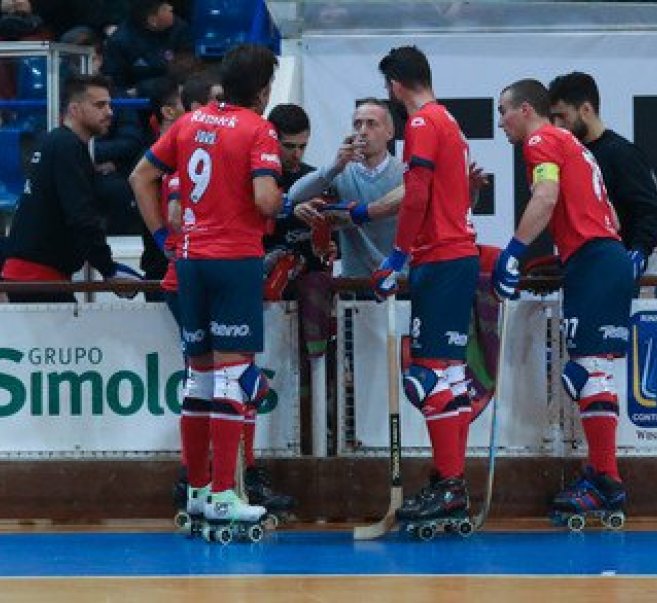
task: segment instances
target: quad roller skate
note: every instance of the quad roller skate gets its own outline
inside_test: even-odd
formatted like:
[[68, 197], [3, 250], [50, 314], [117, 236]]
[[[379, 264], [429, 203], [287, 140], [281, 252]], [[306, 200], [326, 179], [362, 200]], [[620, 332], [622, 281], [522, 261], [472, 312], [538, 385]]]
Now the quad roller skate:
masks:
[[246, 504], [233, 490], [228, 490], [218, 493], [211, 493], [206, 496], [204, 508], [204, 520], [201, 532], [204, 539], [208, 542], [218, 542], [224, 545], [228, 544], [233, 540], [244, 540], [256, 543], [263, 539], [264, 531], [262, 522], [266, 514], [266, 509], [262, 506]]
[[292, 496], [279, 493], [272, 490], [271, 485], [271, 480], [266, 470], [260, 467], [247, 467], [244, 476], [244, 484], [246, 493], [250, 502], [257, 505], [264, 506], [267, 510], [267, 514], [264, 521], [265, 525], [268, 529], [274, 529], [281, 524], [294, 520], [294, 516], [291, 512], [296, 505], [296, 501]]
[[188, 485], [184, 501], [180, 501], [178, 513], [174, 516], [174, 524], [179, 532], [183, 533], [187, 536], [192, 537], [200, 534], [204, 523], [204, 511], [206, 499], [210, 493], [209, 483], [206, 487], [196, 488]]
[[403, 504], [396, 512], [396, 516], [404, 531], [422, 540], [427, 541], [433, 539], [439, 530], [456, 533], [466, 538], [473, 532], [473, 525], [469, 516], [469, 500], [464, 480], [460, 478], [441, 479], [439, 475], [431, 475], [429, 486], [425, 487], [414, 497], [405, 500]]
[[586, 467], [580, 477], [554, 498], [550, 519], [554, 525], [567, 526], [571, 532], [580, 532], [587, 524], [587, 519], [593, 518], [600, 521], [603, 527], [614, 530], [618, 530], [622, 528], [625, 522], [625, 515], [622, 509], [626, 499], [626, 494], [622, 484], [605, 474], [597, 473], [590, 467]]

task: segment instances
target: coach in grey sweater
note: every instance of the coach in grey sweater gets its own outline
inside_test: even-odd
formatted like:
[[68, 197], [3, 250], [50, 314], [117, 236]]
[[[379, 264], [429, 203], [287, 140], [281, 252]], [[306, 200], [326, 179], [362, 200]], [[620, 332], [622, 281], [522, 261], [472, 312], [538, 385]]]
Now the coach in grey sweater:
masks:
[[341, 228], [339, 234], [342, 263], [342, 276], [353, 277], [369, 277], [391, 250], [394, 242], [397, 221], [396, 216], [389, 217], [372, 222], [367, 221], [366, 206], [402, 185], [404, 168], [402, 162], [388, 152], [387, 145], [394, 135], [393, 121], [386, 104], [376, 99], [367, 99], [358, 106], [353, 115], [353, 133], [345, 138], [332, 165], [323, 167], [299, 179], [289, 191], [289, 198], [296, 205], [295, 214], [309, 222], [318, 215], [309, 201], [327, 191], [337, 196], [339, 200], [359, 202], [360, 207], [358, 225], [351, 223]]

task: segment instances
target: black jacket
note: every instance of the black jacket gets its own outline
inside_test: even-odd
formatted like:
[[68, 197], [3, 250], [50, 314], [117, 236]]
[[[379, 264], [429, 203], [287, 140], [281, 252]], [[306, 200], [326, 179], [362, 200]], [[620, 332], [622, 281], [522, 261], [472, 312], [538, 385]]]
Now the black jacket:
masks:
[[145, 80], [166, 75], [171, 64], [179, 53], [193, 53], [193, 36], [187, 23], [176, 17], [172, 26], [164, 31], [155, 32], [139, 26], [129, 20], [122, 22], [107, 42], [105, 50], [102, 70], [104, 74], [111, 77], [115, 86], [128, 89]]
[[7, 257], [22, 259], [52, 267], [65, 274], [71, 275], [81, 269], [86, 260], [105, 277], [113, 274], [113, 261], [95, 204], [94, 183], [95, 174], [87, 146], [72, 130], [63, 126], [48, 132], [39, 148], [32, 157], [28, 177], [14, 216], [9, 237]]
[[599, 164], [610, 200], [616, 210], [621, 226], [620, 235], [627, 249], [640, 249], [648, 258], [657, 243], [657, 184], [653, 170], [645, 154], [636, 146], [626, 139], [611, 130], [605, 130], [601, 137], [587, 145]]

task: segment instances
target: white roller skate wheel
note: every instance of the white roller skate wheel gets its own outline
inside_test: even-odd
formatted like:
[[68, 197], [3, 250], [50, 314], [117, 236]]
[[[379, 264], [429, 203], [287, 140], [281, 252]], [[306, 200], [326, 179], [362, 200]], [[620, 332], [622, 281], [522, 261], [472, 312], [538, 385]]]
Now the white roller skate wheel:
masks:
[[424, 525], [417, 528], [417, 535], [420, 540], [426, 541], [430, 541], [435, 536], [436, 532], [436, 527], [432, 523], [428, 525]]
[[176, 514], [174, 518], [174, 524], [176, 528], [180, 530], [185, 531], [191, 523], [191, 519], [189, 515], [185, 512], [181, 511]]
[[466, 520], [462, 521], [458, 526], [458, 532], [460, 536], [465, 537], [469, 537], [473, 532], [474, 528], [470, 520]]
[[256, 543], [263, 539], [264, 531], [261, 526], [256, 524], [249, 527], [247, 533], [248, 537], [251, 542]]
[[606, 522], [607, 527], [613, 530], [619, 530], [624, 526], [625, 518], [624, 514], [619, 512], [615, 512], [608, 516]]
[[263, 519], [261, 523], [264, 528], [268, 530], [276, 530], [280, 524], [279, 517], [274, 514], [268, 513]]
[[205, 525], [204, 525], [201, 532], [203, 538], [206, 542], [211, 543], [215, 541], [215, 530], [211, 526]]
[[217, 534], [215, 534], [215, 538], [223, 545], [227, 545], [231, 542], [233, 537], [232, 531], [229, 527], [221, 528]]
[[580, 515], [573, 515], [568, 518], [567, 522], [567, 526], [570, 531], [577, 532], [582, 531], [586, 524], [585, 518]]

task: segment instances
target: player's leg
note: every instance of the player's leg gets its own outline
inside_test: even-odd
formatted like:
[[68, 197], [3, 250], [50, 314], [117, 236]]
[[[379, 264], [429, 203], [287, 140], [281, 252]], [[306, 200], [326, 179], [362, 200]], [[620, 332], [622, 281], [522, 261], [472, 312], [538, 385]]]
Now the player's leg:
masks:
[[424, 488], [417, 497], [406, 500], [399, 513], [399, 519], [417, 518], [435, 518], [462, 513], [468, 509], [468, 497], [463, 477], [465, 460], [469, 404], [465, 376], [465, 358], [468, 328], [478, 271], [478, 259], [473, 257], [450, 261], [428, 264], [413, 268], [410, 275], [412, 312], [411, 321], [411, 365], [404, 370], [403, 379], [405, 393], [409, 399], [424, 415], [432, 445], [434, 470], [428, 488]]
[[188, 487], [187, 510], [190, 514], [202, 514], [204, 499], [207, 494], [210, 477], [210, 471], [208, 458], [210, 445], [210, 407], [213, 396], [213, 368], [208, 327], [209, 319], [203, 283], [198, 274], [198, 264], [193, 260], [180, 260], [178, 270], [181, 288], [185, 293], [180, 299], [181, 337], [189, 354], [180, 423], [182, 454], [187, 470]]
[[242, 434], [244, 418], [250, 405], [256, 407], [266, 394], [268, 388], [266, 378], [253, 362], [253, 355], [263, 348], [262, 263], [260, 259], [206, 261], [204, 268], [210, 303], [210, 325], [214, 362], [214, 383], [210, 429], [213, 452], [212, 459], [212, 492], [205, 509], [206, 518], [211, 521], [257, 521], [267, 512], [262, 506], [245, 503], [235, 494], [235, 475], [239, 445]]
[[564, 319], [563, 328], [570, 360], [565, 365], [562, 378], [567, 393], [578, 405], [583, 428], [589, 449], [588, 464], [581, 478], [555, 497], [554, 506], [556, 511], [573, 512], [601, 509], [618, 510], [626, 499], [618, 469], [616, 454], [616, 434], [618, 419], [618, 394], [613, 375], [613, 358], [625, 356], [629, 335], [628, 325], [633, 285], [631, 265], [621, 244], [611, 241], [591, 242], [566, 264], [564, 283]]

